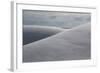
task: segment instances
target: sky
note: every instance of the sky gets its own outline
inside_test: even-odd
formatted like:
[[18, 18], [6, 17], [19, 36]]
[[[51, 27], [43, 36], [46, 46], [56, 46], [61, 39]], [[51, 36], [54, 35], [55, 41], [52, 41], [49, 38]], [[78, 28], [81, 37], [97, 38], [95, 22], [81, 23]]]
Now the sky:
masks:
[[28, 25], [43, 26], [52, 26], [66, 28], [71, 28], [78, 25], [86, 24], [91, 22], [91, 14], [89, 13], [82, 13], [68, 12], [63, 12], [59, 11], [61, 12], [53, 11], [47, 11], [33, 10], [23, 10], [23, 25]]

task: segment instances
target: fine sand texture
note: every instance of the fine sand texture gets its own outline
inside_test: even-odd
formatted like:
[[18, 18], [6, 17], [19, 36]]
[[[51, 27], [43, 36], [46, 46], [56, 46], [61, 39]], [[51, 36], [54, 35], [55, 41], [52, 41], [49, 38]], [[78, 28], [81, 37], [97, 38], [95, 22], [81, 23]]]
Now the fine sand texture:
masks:
[[77, 60], [90, 59], [91, 57], [91, 39], [90, 24], [83, 24], [85, 25], [78, 26], [69, 30], [70, 31], [64, 30], [61, 32], [57, 34], [53, 33], [56, 34], [48, 37], [35, 42], [32, 42], [23, 46], [23, 62], [34, 62], [49, 61], [53, 61], [68, 60]]

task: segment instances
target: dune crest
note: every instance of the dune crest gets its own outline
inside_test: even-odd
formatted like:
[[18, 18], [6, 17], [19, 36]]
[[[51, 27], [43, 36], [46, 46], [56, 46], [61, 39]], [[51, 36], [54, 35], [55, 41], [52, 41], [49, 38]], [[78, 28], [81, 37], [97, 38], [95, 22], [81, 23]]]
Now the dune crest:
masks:
[[86, 24], [79, 26], [71, 29], [71, 30], [68, 31], [64, 30], [64, 31], [52, 36], [42, 40], [35, 42], [25, 45], [24, 44], [23, 51], [23, 62], [32, 62], [47, 61], [51, 61], [66, 60], [77, 60], [86, 59], [90, 59], [91, 57], [90, 52], [91, 54], [90, 44], [91, 46], [90, 41], [91, 43], [90, 39], [91, 40], [90, 24]]
[[24, 25], [23, 28], [23, 41], [24, 39], [23, 44], [24, 45], [37, 41], [48, 37], [56, 34], [60, 32], [65, 30], [65, 29], [57, 27], [41, 26], [28, 25]]

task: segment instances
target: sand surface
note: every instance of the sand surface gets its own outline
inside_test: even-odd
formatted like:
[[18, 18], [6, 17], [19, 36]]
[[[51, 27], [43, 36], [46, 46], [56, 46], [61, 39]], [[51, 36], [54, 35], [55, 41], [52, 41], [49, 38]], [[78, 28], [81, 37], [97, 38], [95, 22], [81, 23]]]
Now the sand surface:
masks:
[[52, 61], [67, 60], [74, 60], [89, 59], [91, 58], [90, 52], [91, 50], [91, 43], [90, 45], [91, 39], [90, 24], [83, 24], [85, 25], [78, 26], [74, 28], [73, 28], [70, 30], [69, 31], [65, 30], [52, 36], [50, 36], [41, 40], [27, 44], [23, 46], [23, 62], [33, 62], [48, 61]]

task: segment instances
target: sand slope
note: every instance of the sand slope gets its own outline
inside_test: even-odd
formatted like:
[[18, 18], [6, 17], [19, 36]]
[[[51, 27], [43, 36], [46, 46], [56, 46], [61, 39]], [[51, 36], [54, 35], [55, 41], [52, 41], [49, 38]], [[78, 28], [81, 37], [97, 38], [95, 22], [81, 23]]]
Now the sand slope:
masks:
[[51, 61], [66, 60], [75, 60], [86, 59], [90, 59], [90, 41], [91, 43], [90, 38], [91, 38], [90, 35], [91, 34], [90, 31], [90, 24], [85, 24], [87, 25], [82, 25], [74, 28], [68, 31], [66, 31], [66, 30], [53, 36], [49, 37], [45, 39], [43, 39], [39, 41], [28, 44], [23, 47], [23, 62], [31, 62], [46, 61]]
[[58, 33], [64, 30], [64, 29], [58, 27], [54, 27], [42, 26], [26, 25], [24, 25], [23, 28], [23, 38], [24, 42], [23, 40], [23, 45], [31, 43], [42, 39], [50, 36]]

